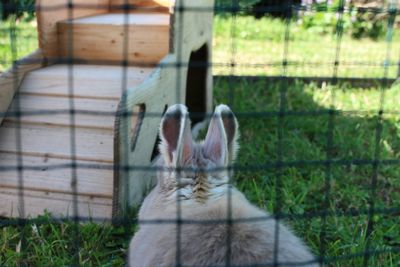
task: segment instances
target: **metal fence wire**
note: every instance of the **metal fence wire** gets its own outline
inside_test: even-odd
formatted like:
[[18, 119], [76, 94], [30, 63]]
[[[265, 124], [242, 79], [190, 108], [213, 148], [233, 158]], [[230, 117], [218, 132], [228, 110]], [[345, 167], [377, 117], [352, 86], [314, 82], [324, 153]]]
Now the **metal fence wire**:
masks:
[[[385, 109], [386, 94], [399, 72], [400, 61], [393, 56], [400, 48], [392, 39], [397, 30], [395, 21], [399, 12], [396, 1], [381, 6], [352, 8], [352, 10], [383, 15], [386, 24], [385, 57], [377, 63], [359, 58], [352, 60], [345, 57], [342, 47], [347, 40], [343, 38], [344, 16], [350, 12], [348, 1], [339, 0], [336, 6], [318, 11], [311, 1], [301, 3], [290, 1], [264, 6], [260, 4], [251, 8], [237, 0], [226, 2], [221, 1], [210, 7], [185, 7], [184, 0], [177, 0], [173, 12], [177, 14], [188, 12], [214, 12], [230, 21], [229, 43], [224, 44], [226, 51], [225, 61], [211, 62], [190, 62], [188, 67], [225, 70], [224, 75], [214, 76], [215, 83], [227, 83], [226, 104], [231, 107], [239, 121], [250, 120], [262, 121], [266, 119], [276, 120], [276, 154], [274, 159], [252, 164], [242, 164], [238, 162], [228, 168], [236, 172], [249, 173], [263, 173], [266, 177], [269, 172], [274, 172], [274, 204], [270, 216], [248, 219], [254, 221], [271, 219], [300, 221], [306, 223], [314, 218], [320, 224], [319, 233], [312, 233], [318, 241], [313, 247], [317, 263], [329, 266], [350, 266], [354, 259], [360, 259], [359, 266], [373, 266], [370, 258], [378, 258], [383, 255], [400, 253], [400, 241], [398, 236], [392, 237], [394, 245], [375, 247], [370, 238], [380, 225], [376, 225], [376, 217], [381, 216], [386, 220], [397, 221], [399, 227], [400, 206], [394, 202], [385, 207], [376, 204], [376, 199], [381, 192], [378, 183], [381, 168], [400, 168], [400, 157], [387, 158], [382, 156], [383, 131], [385, 116], [390, 114], [400, 120], [399, 111]], [[26, 225], [55, 223], [42, 217], [32, 218], [26, 215], [27, 198], [24, 191], [28, 173], [38, 173], [47, 170], [63, 172], [70, 178], [72, 193], [72, 212], [71, 216], [55, 219], [59, 223], [74, 221], [74, 252], [71, 258], [71, 265], [80, 265], [79, 252], [82, 246], [80, 228], [81, 223], [92, 219], [80, 214], [78, 205], [79, 189], [78, 171], [100, 169], [107, 171], [127, 172], [140, 170], [156, 173], [161, 168], [153, 166], [139, 166], [133, 162], [107, 165], [94, 163], [82, 163], [76, 156], [80, 145], [76, 140], [79, 133], [76, 127], [77, 115], [115, 116], [115, 112], [77, 109], [75, 96], [76, 86], [74, 69], [77, 63], [86, 63], [73, 56], [73, 31], [68, 30], [68, 57], [58, 58], [47, 58], [48, 61], [67, 64], [68, 90], [68, 108], [57, 110], [45, 107], [34, 111], [23, 111], [19, 98], [15, 97], [13, 109], [0, 113], [13, 121], [15, 147], [12, 153], [0, 145], [0, 155], [15, 154], [14, 163], [0, 165], [0, 178], [5, 179], [6, 173], [13, 172], [18, 173], [15, 190], [18, 210], [16, 218], [0, 217], [1, 228], [17, 227], [22, 241], [21, 253], [26, 249]], [[366, 145], [374, 148], [372, 158], [338, 158], [335, 154], [335, 133], [338, 115], [359, 115], [364, 112], [360, 110], [342, 112], [337, 107], [334, 89], [328, 108], [295, 110], [289, 108], [291, 87], [296, 81], [339, 84], [344, 81], [357, 86], [376, 86], [379, 93], [379, 107], [374, 117], [376, 123], [371, 133], [375, 142]], [[49, 164], [30, 164], [25, 160], [22, 124], [22, 117], [67, 116], [69, 123], [68, 133], [61, 142], [65, 142], [71, 155], [68, 162]], [[237, 19], [248, 12], [273, 14], [279, 13], [284, 24], [281, 60], [255, 63], [237, 60], [241, 52], [238, 41], [241, 32]], [[295, 18], [305, 12], [316, 12], [336, 14], [335, 43], [330, 61], [297, 60], [290, 56], [293, 43], [292, 29], [297, 22]], [[322, 168], [321, 178], [324, 182], [316, 201], [321, 201], [317, 209], [300, 212], [287, 212], [284, 207], [283, 176], [285, 171], [294, 167], [300, 170], [311, 168]], [[285, 155], [293, 148], [285, 147], [286, 136], [285, 123], [289, 121], [324, 116], [326, 130], [318, 133], [324, 148], [322, 158], [299, 158], [289, 161]], [[368, 187], [367, 206], [331, 210], [332, 185], [335, 181], [334, 172], [336, 168], [352, 168], [353, 166], [371, 168]], [[365, 223], [364, 234], [367, 243], [362, 251], [355, 248], [353, 253], [333, 256], [328, 249], [330, 243], [341, 239], [340, 235], [333, 241], [329, 232], [330, 218], [354, 218], [358, 224]], [[249, 91], [255, 83], [262, 83], [268, 91], [268, 84], [276, 84], [279, 88], [277, 110], [260, 111], [256, 110], [241, 110], [236, 106], [238, 95], [238, 83], [245, 81]], [[0, 60], [3, 65], [10, 64], [14, 70], [33, 61], [19, 60], [24, 38], [37, 38], [21, 36], [15, 19], [9, 19], [10, 23], [1, 27], [0, 49], [4, 38], [12, 54], [3, 54]], [[115, 8], [125, 14], [123, 52], [122, 61], [98, 60], [99, 64], [117, 64], [122, 67], [120, 89], [121, 96], [128, 89], [129, 67], [132, 63], [128, 58], [130, 44], [129, 13], [140, 8], [126, 0]], [[73, 14], [81, 9], [99, 8], [86, 4], [78, 4], [68, 0], [67, 4], [54, 5], [50, 7], [28, 4], [23, 5], [18, 1], [2, 1], [2, 11], [6, 13], [18, 11], [23, 13], [38, 10], [56, 11], [67, 8], [69, 19], [73, 20]], [[141, 221], [140, 223], [178, 225], [177, 238], [177, 262], [180, 267], [181, 227], [185, 224], [203, 224], [224, 223], [230, 225], [236, 222], [231, 218], [224, 221], [184, 221], [181, 215], [181, 203], [177, 199], [178, 212], [176, 220]], [[366, 67], [381, 69], [381, 75], [372, 77], [340, 76], [341, 66], [351, 66], [356, 72]], [[290, 68], [308, 68], [312, 74], [322, 66], [329, 69], [330, 75], [310, 75], [306, 73], [291, 73]], [[280, 71], [268, 73], [262, 77], [248, 75], [242, 76], [239, 68], [252, 71], [259, 69], [274, 68]], [[178, 80], [181, 73], [178, 69], [188, 63], [180, 61], [182, 47], [177, 47], [178, 64], [161, 64], [162, 68], [177, 69]], [[136, 219], [125, 218], [120, 221], [128, 229], [130, 225], [139, 223]], [[20, 85], [19, 73], [15, 71], [12, 78], [16, 92]], [[142, 112], [119, 112], [120, 117], [142, 116]], [[9, 188], [0, 180], [0, 189], [4, 199]], [[146, 117], [161, 118], [162, 113], [146, 112]], [[176, 36], [182, 38], [185, 25], [181, 23]], [[177, 103], [182, 90], [181, 84], [176, 82]], [[293, 262], [289, 266], [303, 266], [310, 262]], [[277, 244], [280, 229], [277, 225], [274, 238]], [[276, 254], [272, 266], [280, 266]], [[1, 138], [5, 131], [0, 131], [0, 142], [12, 142]], [[212, 114], [190, 114], [211, 118]], [[230, 252], [228, 248], [226, 266], [229, 266]], [[394, 188], [388, 193], [394, 195], [400, 188]], [[185, 46], [184, 40], [177, 40], [178, 45]], [[400, 264], [398, 257], [393, 266]], [[147, 63], [134, 63], [146, 67]], [[232, 191], [227, 191], [229, 200]], [[274, 53], [269, 50], [260, 53]], [[229, 201], [228, 210], [233, 205]], [[254, 266], [267, 266], [261, 263]], [[231, 246], [227, 238], [227, 247]]]

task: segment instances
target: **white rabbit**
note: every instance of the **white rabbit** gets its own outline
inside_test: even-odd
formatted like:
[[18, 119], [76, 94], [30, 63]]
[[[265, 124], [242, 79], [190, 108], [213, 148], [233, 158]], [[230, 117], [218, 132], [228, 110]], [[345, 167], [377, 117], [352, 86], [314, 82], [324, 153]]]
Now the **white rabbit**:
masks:
[[[140, 229], [132, 239], [129, 249], [128, 262], [130, 267], [178, 266], [244, 266], [249, 265], [272, 266], [275, 258], [279, 265], [302, 266], [318, 266], [314, 257], [304, 243], [279, 222], [277, 227], [275, 219], [264, 211], [250, 204], [243, 194], [230, 184], [230, 173], [226, 167], [235, 159], [238, 148], [238, 124], [231, 110], [225, 105], [217, 105], [204, 142], [193, 143], [187, 109], [184, 105], [176, 104], [168, 109], [162, 120], [160, 127], [161, 142], [159, 148], [161, 154], [156, 165], [160, 168], [157, 185], [145, 199], [139, 213]], [[177, 218], [181, 220], [179, 226]]]

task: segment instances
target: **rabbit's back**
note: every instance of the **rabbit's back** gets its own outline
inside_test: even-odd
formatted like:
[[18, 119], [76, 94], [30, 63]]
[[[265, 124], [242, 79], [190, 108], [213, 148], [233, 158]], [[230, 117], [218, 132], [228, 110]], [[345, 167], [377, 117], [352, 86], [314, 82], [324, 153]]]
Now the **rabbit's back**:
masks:
[[[275, 231], [276, 227], [276, 220], [267, 213], [250, 204], [239, 191], [233, 190], [231, 198], [230, 217], [228, 213], [229, 209], [226, 195], [212, 205], [210, 205], [210, 209], [194, 217], [200, 221], [205, 221], [205, 224], [195, 225], [187, 225], [182, 228], [182, 259], [183, 265], [190, 266], [226, 266], [226, 262], [229, 261], [230, 265], [239, 266], [262, 265], [271, 265], [274, 261], [275, 242], [278, 241], [278, 257], [276, 260], [281, 263], [285, 262], [293, 264], [297, 262], [304, 267], [304, 263], [308, 262], [312, 263], [315, 259], [301, 240], [291, 233], [285, 225], [279, 223], [279, 233], [276, 237]], [[229, 224], [229, 218], [231, 218], [231, 224]], [[306, 266], [312, 266], [312, 264]]]
[[[274, 260], [275, 239], [275, 230], [276, 222], [271, 216], [250, 204], [241, 193], [235, 190], [232, 195], [231, 223], [229, 227], [227, 208], [227, 198], [223, 197], [205, 205], [193, 203], [191, 207], [183, 205], [181, 214], [183, 222], [180, 226], [180, 232], [178, 237], [176, 222], [173, 222], [176, 217], [176, 211], [170, 210], [170, 216], [159, 210], [160, 217], [169, 219], [174, 223], [154, 225], [148, 224], [143, 225], [139, 234], [132, 242], [130, 250], [140, 249], [134, 252], [136, 258], [130, 258], [130, 262], [136, 264], [132, 266], [177, 266], [178, 257], [182, 266], [226, 266], [227, 261], [232, 265], [236, 266], [265, 265], [272, 264]], [[283, 224], [279, 224], [278, 256], [277, 261], [282, 263], [286, 262], [292, 265], [296, 262], [302, 263], [312, 262], [314, 257], [297, 237], [292, 234]], [[308, 266], [318, 266], [312, 264]]]

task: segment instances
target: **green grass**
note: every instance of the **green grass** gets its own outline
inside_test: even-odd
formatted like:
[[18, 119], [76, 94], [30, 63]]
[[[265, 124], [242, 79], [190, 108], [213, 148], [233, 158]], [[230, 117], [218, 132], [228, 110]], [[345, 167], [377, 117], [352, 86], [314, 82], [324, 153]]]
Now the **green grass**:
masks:
[[[125, 256], [129, 241], [134, 232], [136, 225], [132, 225], [126, 228], [94, 223], [83, 223], [77, 228], [73, 222], [68, 222], [60, 223], [54, 220], [53, 220], [49, 214], [35, 219], [41, 224], [34, 222], [22, 228], [13, 226], [3, 227], [0, 233], [0, 266], [69, 266], [75, 262], [71, 260], [76, 257], [80, 265], [85, 266], [124, 266], [125, 262]], [[22, 237], [21, 233], [24, 233], [25, 245], [22, 249]], [[78, 243], [80, 248], [75, 249]]]
[[[238, 171], [234, 177], [235, 185], [256, 205], [271, 212], [277, 209], [294, 216], [285, 220], [318, 256], [322, 244], [328, 259], [343, 258], [339, 261], [329, 263], [328, 266], [362, 266], [363, 257], [346, 257], [350, 254], [362, 253], [368, 245], [371, 250], [400, 250], [400, 214], [377, 214], [373, 217], [374, 227], [370, 236], [366, 236], [370, 199], [374, 196], [376, 210], [400, 208], [400, 165], [380, 165], [377, 172], [376, 189], [371, 187], [374, 170], [372, 164], [332, 164], [329, 172], [326, 166], [317, 163], [327, 158], [327, 133], [330, 119], [327, 110], [332, 106], [337, 112], [333, 118], [334, 124], [330, 158], [336, 162], [343, 160], [372, 160], [375, 156], [377, 115], [380, 108], [380, 88], [360, 89], [347, 86], [325, 86], [321, 88], [312, 84], [306, 85], [298, 82], [290, 85], [278, 83], [267, 84], [263, 81], [253, 82], [244, 79], [233, 83], [233, 87], [225, 79], [215, 80], [214, 103], [228, 103], [238, 115], [241, 133], [241, 148], [237, 162], [238, 167], [255, 167], [254, 170]], [[0, 265], [11, 266], [22, 264], [33, 266], [63, 266], [71, 264], [75, 245], [75, 230], [73, 222], [57, 223], [47, 215], [41, 219], [47, 224], [29, 224], [22, 230], [15, 226], [2, 227], [0, 231]], [[234, 45], [236, 49], [235, 59], [237, 63], [276, 63], [279, 65], [261, 68], [236, 67], [234, 74], [259, 75], [282, 75], [281, 64], [283, 51], [285, 26], [281, 21], [270, 19], [256, 20], [246, 17], [237, 19], [236, 24], [238, 28]], [[79, 251], [77, 258], [80, 264], [86, 266], [120, 266], [124, 265], [127, 246], [136, 226], [126, 228], [82, 222], [79, 226]], [[332, 76], [335, 45], [335, 37], [318, 35], [294, 25], [290, 32], [289, 60], [327, 62], [314, 68], [295, 68], [288, 66], [287, 75]], [[381, 138], [378, 144], [381, 158], [400, 160], [400, 87], [395, 86], [385, 91]], [[386, 44], [383, 40], [375, 42], [368, 39], [354, 40], [344, 35], [341, 59], [349, 61], [361, 61], [382, 62], [386, 56]], [[214, 62], [230, 63], [231, 57], [230, 19], [215, 17]], [[35, 24], [20, 22], [18, 26], [18, 55], [21, 56], [36, 48]], [[339, 76], [383, 77], [383, 68], [345, 67], [339, 66]], [[398, 266], [400, 262], [400, 252], [371, 255], [369, 266]], [[0, 60], [11, 60], [11, 54], [8, 33], [0, 31]], [[259, 167], [270, 166], [279, 159], [288, 162], [312, 161], [316, 164], [301, 164], [279, 169]], [[395, 36], [391, 58], [396, 61], [399, 57], [398, 36]], [[280, 109], [282, 96], [285, 110], [292, 112], [280, 119], [274, 115]], [[232, 69], [214, 67], [214, 74], [230, 74]], [[325, 221], [318, 215], [327, 206], [328, 214]], [[350, 216], [334, 216], [340, 214], [350, 214], [355, 210], [362, 210], [361, 214]], [[245, 112], [263, 112], [264, 116], [248, 116]], [[326, 184], [330, 184], [329, 199], [325, 200]], [[396, 67], [390, 67], [388, 71], [391, 77], [396, 73]], [[0, 63], [0, 71], [9, 66], [9, 63]], [[25, 246], [21, 245], [21, 231], [26, 241]], [[325, 231], [325, 239], [321, 239], [321, 230]], [[5, 29], [8, 24], [2, 24], [0, 28]], [[316, 116], [315, 111], [323, 113]], [[305, 213], [309, 218], [302, 218]]]
[[[286, 24], [278, 19], [265, 18], [258, 20], [251, 17], [240, 17], [235, 20], [219, 16], [214, 21], [213, 62], [223, 66], [214, 67], [214, 74], [228, 74], [233, 73], [239, 75], [282, 75], [282, 64], [284, 57]], [[306, 30], [295, 22], [291, 22], [289, 27], [288, 36], [287, 57], [288, 65], [286, 74], [290, 76], [333, 76], [333, 72], [337, 46], [337, 36], [329, 34], [321, 34], [312, 30]], [[376, 41], [366, 38], [358, 40], [351, 38], [349, 34], [343, 35], [340, 47], [339, 65], [337, 75], [343, 77], [383, 77], [385, 70], [383, 66], [385, 62], [392, 65], [388, 67], [388, 77], [395, 77], [397, 70], [397, 63], [399, 56], [399, 40], [398, 31], [394, 31], [391, 52], [387, 58], [388, 43], [383, 39]], [[234, 61], [238, 66], [232, 69], [229, 64]], [[369, 66], [380, 64], [381, 66]]]
[[[11, 20], [5, 22], [1, 22], [0, 27], [0, 72], [1, 72], [10, 67], [13, 60], [20, 58], [34, 51], [38, 46], [38, 42], [36, 28], [36, 22], [32, 21], [28, 22], [23, 19], [12, 24]], [[14, 52], [12, 47], [15, 47]]]

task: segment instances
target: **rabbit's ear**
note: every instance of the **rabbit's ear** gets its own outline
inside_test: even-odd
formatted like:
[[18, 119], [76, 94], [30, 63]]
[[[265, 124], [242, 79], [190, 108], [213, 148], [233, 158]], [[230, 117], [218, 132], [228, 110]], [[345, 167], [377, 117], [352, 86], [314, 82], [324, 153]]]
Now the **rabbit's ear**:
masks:
[[191, 133], [190, 128], [190, 124], [189, 115], [186, 106], [179, 104], [175, 104], [167, 109], [165, 114], [162, 119], [160, 127], [160, 132], [161, 142], [159, 147], [161, 155], [163, 156], [166, 163], [169, 166], [175, 167], [182, 166], [185, 161], [191, 156], [193, 149], [193, 145]]
[[238, 148], [238, 144], [237, 140], [239, 135], [238, 130], [238, 124], [236, 119], [233, 113], [229, 107], [225, 105], [220, 105], [215, 108], [215, 111], [211, 120], [203, 147], [204, 153], [207, 157], [212, 160], [219, 165], [226, 166], [231, 161], [235, 160]]

